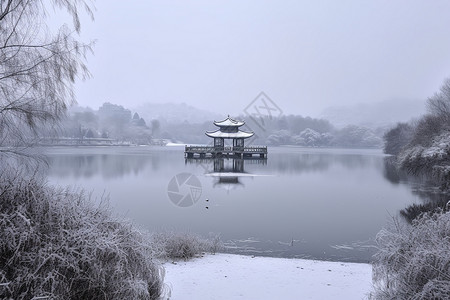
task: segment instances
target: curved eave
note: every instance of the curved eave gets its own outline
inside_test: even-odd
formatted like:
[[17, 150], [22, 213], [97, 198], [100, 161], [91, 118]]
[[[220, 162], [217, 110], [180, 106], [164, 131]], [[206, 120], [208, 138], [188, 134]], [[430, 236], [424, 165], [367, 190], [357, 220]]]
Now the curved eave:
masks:
[[255, 134], [252, 132], [241, 131], [235, 132], [230, 132], [230, 133], [219, 131], [221, 130], [217, 130], [217, 131], [212, 132], [208, 132], [204, 133], [209, 137], [214, 138], [223, 138], [227, 139], [236, 138], [244, 138], [242, 139], [248, 138], [253, 136]]
[[232, 126], [239, 127], [244, 125], [245, 123], [246, 122], [238, 121], [233, 119], [228, 116], [227, 118], [221, 121], [214, 121], [214, 123], [215, 125], [220, 127], [223, 126]]

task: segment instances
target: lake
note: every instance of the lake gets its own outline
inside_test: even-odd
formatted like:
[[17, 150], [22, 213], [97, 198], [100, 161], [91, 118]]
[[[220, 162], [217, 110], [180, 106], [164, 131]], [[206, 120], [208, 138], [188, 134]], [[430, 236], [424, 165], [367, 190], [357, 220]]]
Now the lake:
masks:
[[48, 176], [50, 183], [80, 187], [92, 192], [93, 200], [98, 201], [104, 195], [110, 195], [110, 203], [115, 212], [152, 231], [168, 230], [189, 231], [205, 236], [211, 233], [220, 234], [226, 246], [226, 252], [281, 257], [295, 257], [343, 261], [368, 262], [375, 251], [374, 239], [378, 231], [385, 226], [393, 216], [398, 216], [400, 210], [414, 203], [424, 203], [420, 195], [413, 193], [408, 182], [394, 178], [382, 150], [366, 149], [335, 149], [280, 147], [269, 148], [268, 160], [250, 159], [241, 160], [235, 159], [199, 159], [185, 160], [183, 147], [167, 147], [141, 146], [137, 147], [103, 147], [53, 148], [46, 149], [50, 164]]

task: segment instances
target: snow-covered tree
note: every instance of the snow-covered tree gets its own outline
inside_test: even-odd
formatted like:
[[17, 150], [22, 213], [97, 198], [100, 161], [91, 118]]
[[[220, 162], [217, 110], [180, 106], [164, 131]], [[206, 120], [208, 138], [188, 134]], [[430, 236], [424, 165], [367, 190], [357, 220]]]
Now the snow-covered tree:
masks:
[[395, 127], [386, 132], [383, 137], [385, 142], [384, 149], [385, 153], [394, 155], [398, 155], [411, 140], [412, 139], [413, 131], [414, 130], [412, 126], [406, 123], [398, 123]]
[[316, 146], [320, 145], [321, 141], [321, 134], [309, 128], [307, 128], [300, 133], [299, 136], [304, 139], [306, 147], [307, 146]]
[[338, 146], [349, 147], [379, 147], [382, 145], [382, 141], [380, 137], [376, 136], [373, 131], [367, 128], [353, 125], [349, 125], [338, 131], [334, 139], [333, 143]]

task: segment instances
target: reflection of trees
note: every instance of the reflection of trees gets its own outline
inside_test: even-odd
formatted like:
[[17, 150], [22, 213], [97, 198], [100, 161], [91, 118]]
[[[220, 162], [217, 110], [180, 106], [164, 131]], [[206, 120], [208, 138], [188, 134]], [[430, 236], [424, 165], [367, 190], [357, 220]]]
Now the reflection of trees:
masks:
[[279, 173], [298, 173], [310, 171], [322, 171], [328, 169], [333, 162], [333, 156], [310, 154], [299, 154], [297, 153], [294, 155], [290, 153], [288, 154], [277, 154], [271, 154], [268, 163], [268, 169]]
[[149, 155], [128, 153], [130, 154], [79, 154], [49, 155], [48, 160], [51, 167], [48, 172], [52, 176], [67, 177], [71, 176], [77, 178], [83, 177], [87, 179], [100, 174], [103, 178], [115, 178], [124, 176], [128, 174], [133, 174], [137, 175], [149, 166], [155, 171], [159, 170], [160, 166], [160, 161], [163, 160], [167, 164], [178, 164], [177, 160], [166, 157], [180, 154], [178, 153], [163, 153], [162, 151], [157, 153], [152, 153]]
[[285, 153], [286, 152], [278, 153], [269, 153], [269, 158], [265, 159], [221, 159], [220, 161], [209, 158], [198, 158], [186, 159], [186, 163], [195, 164], [204, 168], [206, 172], [214, 171], [219, 172], [218, 165], [223, 164], [222, 168], [230, 170], [232, 164], [240, 163], [245, 164], [245, 171], [258, 173], [262, 170], [266, 173], [276, 174], [277, 173], [296, 173], [324, 171], [334, 165], [339, 165], [349, 169], [363, 169], [374, 163], [375, 167], [383, 168], [383, 161], [381, 156], [376, 156], [353, 154], [319, 153], [301, 153], [297, 152]]
[[423, 174], [419, 176], [415, 176], [411, 174], [409, 174], [405, 171], [399, 168], [395, 157], [392, 156], [384, 158], [384, 169], [383, 174], [386, 179], [390, 182], [394, 184], [405, 183], [409, 184], [413, 190], [426, 190], [433, 186], [433, 179], [428, 176], [427, 174]]
[[449, 208], [447, 204], [449, 201], [449, 197], [448, 195], [432, 193], [433, 192], [419, 191], [421, 192], [415, 191], [414, 193], [418, 194], [420, 198], [425, 202], [421, 204], [413, 204], [400, 211], [401, 216], [403, 217], [410, 223], [419, 216], [424, 213], [431, 213], [435, 212], [440, 209], [444, 211], [449, 211]]
[[443, 209], [445, 212], [448, 208], [447, 203], [449, 200], [449, 196], [431, 188], [432, 186], [425, 177], [416, 177], [408, 174], [404, 171], [398, 169], [395, 157], [386, 157], [384, 160], [384, 171], [383, 173], [385, 178], [392, 183], [397, 184], [402, 182], [406, 183], [411, 187], [413, 194], [417, 195], [424, 203], [410, 205], [400, 211], [400, 215], [407, 221], [410, 223], [420, 215], [427, 212], [433, 212], [439, 209]]
[[291, 173], [314, 172], [327, 170], [334, 165], [340, 165], [349, 169], [353, 169], [366, 168], [369, 164], [380, 163], [380, 158], [370, 156], [354, 154], [345, 154], [345, 155], [330, 153], [272, 153], [268, 159], [268, 164], [267, 169], [272, 171], [284, 173]]
[[401, 172], [396, 166], [396, 161], [395, 157], [385, 157], [384, 160], [384, 170], [383, 174], [386, 179], [390, 182], [394, 184], [399, 184], [401, 180], [401, 176], [404, 179], [406, 179], [406, 175]]

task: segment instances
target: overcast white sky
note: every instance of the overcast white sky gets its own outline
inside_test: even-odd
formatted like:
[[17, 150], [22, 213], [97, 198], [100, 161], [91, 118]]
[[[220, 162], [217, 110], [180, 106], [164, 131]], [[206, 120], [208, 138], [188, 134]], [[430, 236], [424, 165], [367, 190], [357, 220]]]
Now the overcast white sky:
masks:
[[399, 99], [424, 100], [438, 90], [444, 78], [450, 77], [450, 1], [419, 1], [415, 0], [395, 1], [255, 1], [151, 1], [147, 0], [123, 1], [97, 0], [96, 5], [95, 22], [86, 21], [82, 24], [83, 40], [97, 39], [94, 56], [89, 57], [88, 64], [93, 77], [86, 82], [77, 84], [77, 98], [80, 105], [96, 108], [106, 101], [131, 107], [147, 102], [159, 103], [164, 102], [184, 103], [226, 114], [239, 114], [263, 90], [286, 114], [317, 115], [326, 107], [336, 105], [375, 102]]

